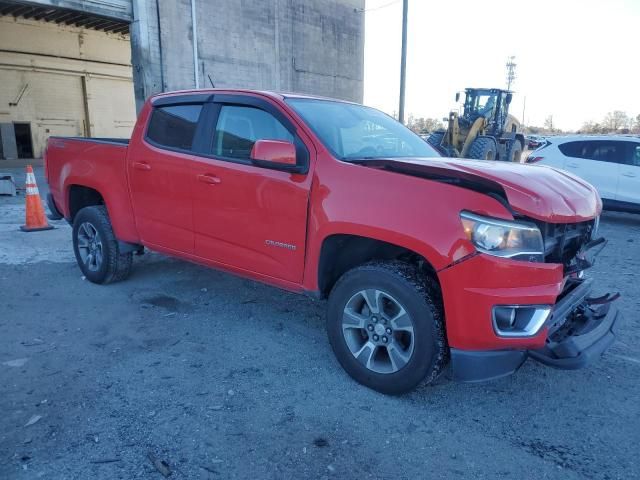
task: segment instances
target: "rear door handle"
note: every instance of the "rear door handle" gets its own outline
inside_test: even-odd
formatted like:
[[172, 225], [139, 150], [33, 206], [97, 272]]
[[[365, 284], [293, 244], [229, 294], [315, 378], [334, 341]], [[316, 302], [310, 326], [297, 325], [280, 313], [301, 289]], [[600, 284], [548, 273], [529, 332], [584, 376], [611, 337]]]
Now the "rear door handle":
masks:
[[148, 171], [151, 170], [151, 165], [145, 162], [133, 162], [133, 167], [138, 170], [144, 171]]
[[567, 166], [573, 168], [578, 168], [579, 166], [579, 164], [575, 163], [568, 163]]
[[207, 184], [216, 185], [222, 182], [221, 181], [217, 176], [209, 174], [200, 174], [196, 176], [198, 180], [199, 181]]

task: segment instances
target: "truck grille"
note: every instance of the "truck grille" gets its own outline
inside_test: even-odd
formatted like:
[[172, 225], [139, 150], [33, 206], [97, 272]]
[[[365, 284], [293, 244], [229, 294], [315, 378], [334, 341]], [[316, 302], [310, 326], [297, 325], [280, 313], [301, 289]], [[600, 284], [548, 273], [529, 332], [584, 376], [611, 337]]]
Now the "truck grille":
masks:
[[595, 224], [595, 220], [584, 222], [560, 224], [547, 223], [538, 221], [534, 221], [540, 229], [543, 236], [545, 248], [545, 263], [561, 263], [565, 266], [565, 270], [571, 267], [578, 253], [582, 247], [592, 239]]
[[564, 265], [565, 271], [570, 270], [575, 266], [575, 260], [578, 253], [584, 245], [591, 241], [594, 234], [594, 228], [597, 220], [574, 223], [564, 223], [560, 224], [552, 223], [547, 223], [526, 217], [523, 219], [537, 225], [542, 234], [545, 247], [545, 263], [560, 263]]

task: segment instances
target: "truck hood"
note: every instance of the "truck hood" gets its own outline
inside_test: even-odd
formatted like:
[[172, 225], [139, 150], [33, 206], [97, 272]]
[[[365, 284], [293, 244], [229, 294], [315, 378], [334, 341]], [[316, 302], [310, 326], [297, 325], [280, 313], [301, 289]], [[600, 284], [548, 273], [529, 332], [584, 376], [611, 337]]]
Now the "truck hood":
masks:
[[383, 159], [359, 160], [355, 162], [366, 166], [453, 184], [485, 193], [506, 201], [514, 212], [539, 220], [552, 223], [571, 223], [590, 220], [601, 213], [602, 202], [595, 188], [585, 181], [566, 172], [545, 166], [527, 165], [493, 161], [441, 158], [404, 158], [402, 159]]

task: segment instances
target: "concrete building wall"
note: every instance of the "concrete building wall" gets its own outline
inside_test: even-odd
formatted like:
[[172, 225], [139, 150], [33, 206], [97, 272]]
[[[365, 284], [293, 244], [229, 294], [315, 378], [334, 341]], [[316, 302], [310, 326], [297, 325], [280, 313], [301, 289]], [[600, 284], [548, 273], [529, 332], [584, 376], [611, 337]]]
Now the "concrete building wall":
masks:
[[[163, 91], [210, 86], [210, 77], [217, 87], [236, 87], [298, 92], [361, 101], [363, 96], [364, 0], [10, 0], [12, 16], [0, 17], [0, 124], [3, 137], [14, 122], [31, 122], [34, 155], [39, 156], [48, 135], [128, 136], [136, 111], [150, 95]], [[130, 36], [100, 31], [112, 28], [115, 20], [119, 32], [130, 31]], [[196, 56], [193, 33], [197, 24]], [[4, 153], [13, 149], [8, 142]]]
[[8, 125], [24, 122], [30, 124], [34, 156], [40, 157], [47, 139], [50, 135], [128, 137], [136, 120], [129, 37], [69, 26], [11, 17], [0, 17], [0, 123], [4, 125], [3, 138], [9, 136]]
[[191, 0], [133, 0], [134, 22], [132, 26], [132, 47], [136, 72], [136, 99], [139, 105], [143, 99], [162, 90], [194, 88], [197, 76], [200, 87], [210, 86], [209, 75], [217, 87], [238, 87], [300, 92], [361, 101], [363, 96], [364, 0], [195, 0], [198, 56], [196, 70], [194, 70]]

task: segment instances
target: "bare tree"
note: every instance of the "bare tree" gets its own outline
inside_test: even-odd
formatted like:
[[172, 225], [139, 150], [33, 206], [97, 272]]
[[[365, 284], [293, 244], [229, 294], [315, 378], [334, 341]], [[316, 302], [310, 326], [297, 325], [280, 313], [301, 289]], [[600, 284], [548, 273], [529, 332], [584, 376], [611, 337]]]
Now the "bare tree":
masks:
[[550, 132], [552, 133], [554, 132], [553, 121], [553, 115], [550, 115], [546, 117], [544, 123], [544, 128]]
[[432, 118], [426, 118], [422, 117], [416, 118], [411, 115], [410, 114], [409, 119], [407, 126], [412, 130], [417, 133], [423, 133], [421, 134], [432, 132], [443, 128], [442, 123], [440, 120]]
[[622, 111], [616, 110], [607, 114], [604, 120], [604, 127], [610, 132], [614, 133], [621, 129], [628, 128], [630, 123], [629, 117], [626, 113]]
[[606, 133], [606, 128], [600, 123], [592, 121], [586, 121], [582, 126], [579, 131], [579, 133], [592, 134], [601, 134]]

